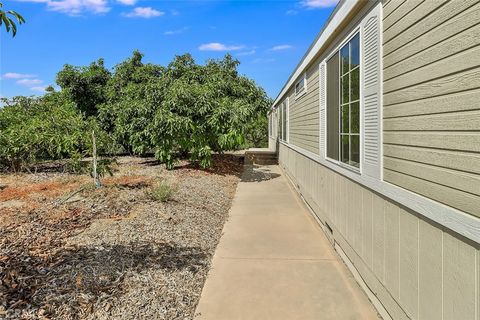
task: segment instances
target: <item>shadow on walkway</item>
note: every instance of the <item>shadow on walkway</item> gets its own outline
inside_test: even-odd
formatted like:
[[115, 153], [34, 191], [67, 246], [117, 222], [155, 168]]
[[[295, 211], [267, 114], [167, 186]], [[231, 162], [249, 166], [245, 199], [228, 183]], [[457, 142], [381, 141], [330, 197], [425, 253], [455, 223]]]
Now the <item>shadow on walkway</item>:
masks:
[[265, 166], [253, 165], [246, 165], [244, 169], [244, 171], [241, 177], [241, 182], [259, 182], [271, 180], [277, 178], [281, 176], [279, 173], [271, 172], [273, 171], [269, 168]]

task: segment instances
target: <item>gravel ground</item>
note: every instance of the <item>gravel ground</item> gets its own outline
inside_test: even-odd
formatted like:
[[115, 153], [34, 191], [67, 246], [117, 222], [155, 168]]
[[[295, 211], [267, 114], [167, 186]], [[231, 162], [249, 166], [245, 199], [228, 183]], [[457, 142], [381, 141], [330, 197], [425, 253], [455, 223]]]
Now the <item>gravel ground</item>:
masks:
[[[125, 157], [119, 159], [118, 170], [113, 177], [103, 180], [106, 186], [98, 191], [84, 187], [88, 177], [54, 173], [0, 176], [4, 187], [0, 192], [3, 205], [0, 209], [0, 318], [49, 319], [192, 319], [214, 251], [219, 240], [243, 166], [238, 157], [217, 155], [215, 165], [211, 170], [200, 170], [185, 162], [169, 172], [152, 159]], [[175, 190], [170, 200], [161, 202], [152, 199], [151, 188], [160, 180], [167, 181]]]

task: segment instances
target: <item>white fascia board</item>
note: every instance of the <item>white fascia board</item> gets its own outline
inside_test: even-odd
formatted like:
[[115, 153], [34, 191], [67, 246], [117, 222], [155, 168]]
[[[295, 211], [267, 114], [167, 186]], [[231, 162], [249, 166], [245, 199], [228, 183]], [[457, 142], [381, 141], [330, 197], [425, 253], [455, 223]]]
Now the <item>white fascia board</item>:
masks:
[[352, 11], [362, 0], [342, 0], [338, 5], [331, 18], [327, 21], [325, 26], [316, 40], [307, 52], [288, 80], [275, 100], [272, 106], [276, 106], [283, 97], [288, 91], [291, 86], [295, 83], [297, 78], [304, 72], [306, 68], [313, 60], [317, 54], [324, 46], [326, 42], [337, 29], [340, 25]]

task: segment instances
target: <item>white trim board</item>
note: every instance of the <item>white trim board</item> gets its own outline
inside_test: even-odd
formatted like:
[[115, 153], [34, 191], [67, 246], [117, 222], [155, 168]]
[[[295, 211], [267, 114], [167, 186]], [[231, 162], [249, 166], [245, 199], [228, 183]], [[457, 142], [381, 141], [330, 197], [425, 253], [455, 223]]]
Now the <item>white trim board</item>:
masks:
[[290, 145], [281, 141], [281, 144], [334, 171], [398, 203], [423, 216], [475, 242], [480, 244], [480, 218], [468, 214], [425, 197], [389, 183], [357, 173], [337, 165], [327, 160], [321, 159], [319, 155], [313, 153], [293, 145]]
[[311, 47], [301, 62], [297, 67], [275, 100], [273, 106], [277, 105], [281, 99], [288, 91], [292, 84], [296, 83], [297, 78], [303, 73], [306, 68], [313, 60], [322, 47], [324, 46], [326, 42], [332, 35], [349, 14], [362, 0], [350, 0], [346, 1], [342, 1], [338, 4], [339, 8], [333, 15], [330, 20], [326, 22], [326, 26], [322, 31], [320, 35]]

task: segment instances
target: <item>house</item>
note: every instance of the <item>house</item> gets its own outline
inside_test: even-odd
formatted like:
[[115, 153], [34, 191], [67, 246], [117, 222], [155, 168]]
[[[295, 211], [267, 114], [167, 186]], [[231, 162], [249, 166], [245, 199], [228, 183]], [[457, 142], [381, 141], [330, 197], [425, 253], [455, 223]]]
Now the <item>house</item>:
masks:
[[337, 251], [343, 256], [371, 297], [393, 319], [480, 319], [480, 0], [395, 0], [375, 1], [341, 0], [325, 26], [294, 70], [276, 99], [269, 115], [269, 146], [277, 150], [279, 163], [312, 211]]

